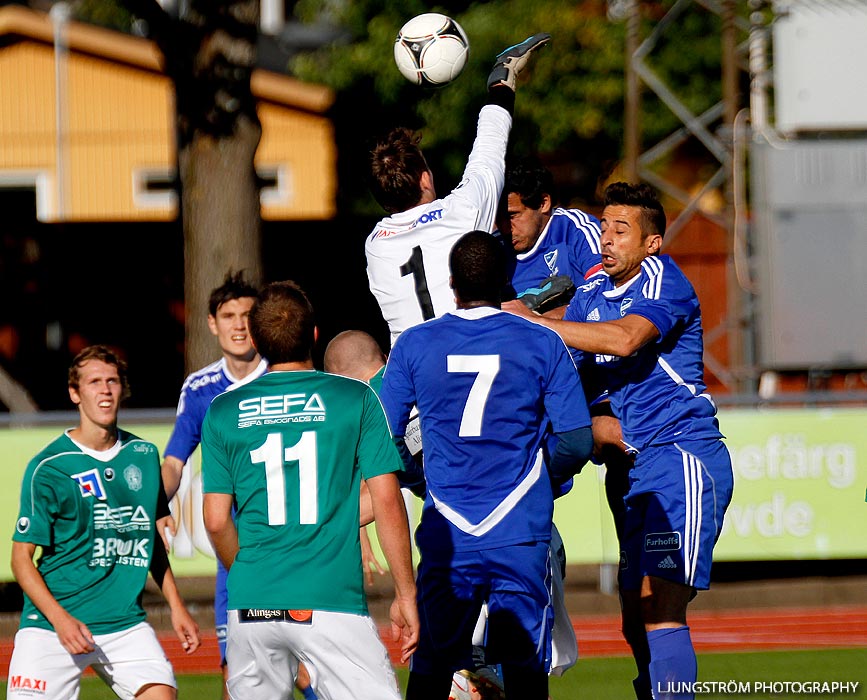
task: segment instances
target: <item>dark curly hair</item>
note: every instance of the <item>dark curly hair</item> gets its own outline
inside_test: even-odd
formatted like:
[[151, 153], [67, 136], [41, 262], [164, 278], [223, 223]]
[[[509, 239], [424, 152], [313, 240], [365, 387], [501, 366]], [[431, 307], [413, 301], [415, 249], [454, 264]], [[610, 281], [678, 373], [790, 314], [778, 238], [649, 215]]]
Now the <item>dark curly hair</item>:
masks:
[[462, 302], [484, 301], [494, 303], [500, 302], [507, 279], [504, 248], [500, 242], [490, 234], [484, 231], [477, 230], [463, 235], [454, 245], [451, 251], [449, 261], [453, 289]]
[[537, 209], [541, 207], [544, 195], [549, 195], [552, 201], [556, 200], [553, 175], [536, 157], [526, 157], [510, 163], [507, 168], [505, 176], [505, 184], [503, 190], [503, 199], [507, 199], [509, 194], [517, 194], [523, 205], [531, 209]]

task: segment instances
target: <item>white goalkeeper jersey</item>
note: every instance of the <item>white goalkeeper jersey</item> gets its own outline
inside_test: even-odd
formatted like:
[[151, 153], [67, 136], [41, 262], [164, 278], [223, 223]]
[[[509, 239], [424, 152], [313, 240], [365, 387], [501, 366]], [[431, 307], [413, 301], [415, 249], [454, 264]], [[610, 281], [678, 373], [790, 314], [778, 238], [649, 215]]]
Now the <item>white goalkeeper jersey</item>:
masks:
[[512, 122], [512, 116], [502, 107], [487, 104], [480, 112], [476, 137], [461, 181], [449, 195], [434, 201], [382, 219], [368, 236], [365, 246], [369, 286], [389, 327], [392, 346], [400, 334], [406, 329], [455, 309], [454, 297], [449, 285], [448, 259], [452, 246], [463, 235], [474, 230], [493, 231], [498, 203], [504, 183], [505, 155]]

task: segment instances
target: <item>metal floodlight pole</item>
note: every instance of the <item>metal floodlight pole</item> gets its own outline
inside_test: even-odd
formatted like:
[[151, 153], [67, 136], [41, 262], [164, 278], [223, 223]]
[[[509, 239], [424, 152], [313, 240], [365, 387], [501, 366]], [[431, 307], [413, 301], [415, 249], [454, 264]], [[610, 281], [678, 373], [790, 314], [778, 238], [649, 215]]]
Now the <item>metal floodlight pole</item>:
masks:
[[[729, 252], [726, 268], [727, 290], [727, 312], [717, 334], [726, 333], [728, 362], [721, 362], [706, 351], [706, 362], [732, 391], [743, 391], [745, 374], [742, 370], [750, 354], [743, 313], [748, 306], [737, 280], [733, 262], [734, 210], [733, 157], [735, 120], [739, 110], [739, 56], [745, 49], [737, 44], [737, 32], [748, 30], [750, 25], [736, 16], [736, 0], [676, 0], [639, 44], [640, 0], [620, 0], [617, 4], [621, 16], [627, 19], [625, 55], [624, 172], [631, 181], [643, 180], [683, 205], [683, 209], [669, 225], [666, 238], [669, 243], [699, 209], [700, 202], [711, 190], [722, 189], [725, 195], [725, 209], [718, 214], [710, 212], [702, 214], [725, 229]], [[722, 99], [701, 114], [695, 115], [651, 66], [652, 53], [682, 15], [692, 7], [697, 7], [721, 17], [721, 63]], [[652, 166], [690, 138], [696, 138], [721, 165], [691, 195], [653, 170]], [[679, 119], [683, 126], [642, 152], [640, 144], [640, 91], [642, 82]]]
[[[749, 307], [739, 282], [735, 256], [734, 147], [734, 130], [740, 102], [738, 56], [735, 5], [735, 0], [722, 0], [721, 14], [722, 22], [722, 88], [724, 111], [722, 134], [725, 142], [727, 157], [723, 163], [725, 170], [725, 208], [724, 212], [727, 248], [726, 270], [729, 366], [735, 368], [745, 368], [746, 358], [752, 355], [747, 346], [753, 342], [746, 330], [749, 326], [745, 321], [745, 310]], [[734, 390], [742, 393], [750, 382], [750, 372], [735, 372]]]
[[67, 70], [68, 48], [66, 40], [66, 33], [71, 13], [69, 5], [65, 2], [58, 2], [51, 8], [50, 15], [53, 26], [55, 101], [55, 209], [55, 217], [57, 221], [63, 221], [67, 214], [68, 179], [66, 166], [67, 134]]
[[641, 125], [640, 120], [641, 98], [639, 81], [634, 66], [634, 58], [639, 46], [640, 20], [640, 10], [638, 0], [627, 0], [626, 10], [625, 65], [624, 133], [624, 174], [627, 181], [633, 183], [637, 183], [639, 179], [639, 163], [641, 136]]

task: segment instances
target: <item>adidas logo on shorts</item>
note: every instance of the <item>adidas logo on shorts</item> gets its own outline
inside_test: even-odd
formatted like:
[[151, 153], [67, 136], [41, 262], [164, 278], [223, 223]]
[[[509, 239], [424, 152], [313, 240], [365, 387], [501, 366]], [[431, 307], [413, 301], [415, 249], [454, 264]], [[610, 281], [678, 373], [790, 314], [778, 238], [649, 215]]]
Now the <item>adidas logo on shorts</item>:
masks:
[[673, 560], [670, 555], [665, 557], [658, 565], [658, 569], [673, 569], [678, 568], [676, 564]]

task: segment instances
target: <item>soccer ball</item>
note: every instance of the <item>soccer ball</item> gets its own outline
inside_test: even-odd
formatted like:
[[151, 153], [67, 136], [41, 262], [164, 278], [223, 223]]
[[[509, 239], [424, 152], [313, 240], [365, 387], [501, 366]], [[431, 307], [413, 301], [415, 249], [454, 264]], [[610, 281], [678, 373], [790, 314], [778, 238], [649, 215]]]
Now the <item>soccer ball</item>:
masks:
[[459, 24], [449, 17], [438, 13], [425, 13], [411, 19], [399, 30], [394, 46], [394, 58], [400, 72], [411, 82], [417, 85], [440, 86], [449, 83], [459, 75], [465, 66], [469, 52], [469, 44], [466, 34]]

